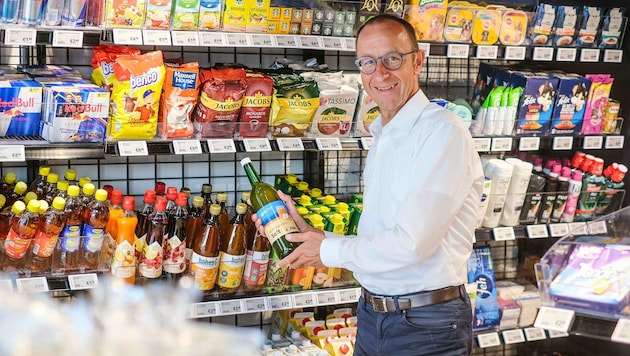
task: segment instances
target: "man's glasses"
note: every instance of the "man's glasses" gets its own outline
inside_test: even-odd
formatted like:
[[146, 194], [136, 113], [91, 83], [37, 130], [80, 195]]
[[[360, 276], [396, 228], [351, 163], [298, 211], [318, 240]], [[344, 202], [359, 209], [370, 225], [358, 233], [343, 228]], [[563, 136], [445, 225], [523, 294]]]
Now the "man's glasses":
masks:
[[410, 54], [415, 53], [419, 50], [413, 50], [407, 53], [391, 52], [386, 54], [379, 58], [375, 58], [367, 56], [359, 58], [355, 60], [355, 64], [358, 68], [363, 74], [373, 74], [376, 70], [378, 60], [380, 59], [384, 67], [389, 70], [395, 70], [399, 69], [402, 65], [404, 56]]

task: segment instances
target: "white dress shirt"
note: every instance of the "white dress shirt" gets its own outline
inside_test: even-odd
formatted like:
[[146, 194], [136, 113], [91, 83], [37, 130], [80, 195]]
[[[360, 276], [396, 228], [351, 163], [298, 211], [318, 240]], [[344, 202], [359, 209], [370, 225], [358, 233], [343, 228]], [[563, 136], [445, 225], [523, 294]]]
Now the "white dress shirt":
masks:
[[471, 136], [461, 120], [455, 114], [429, 101], [420, 89], [383, 128], [380, 116], [370, 127], [374, 141], [369, 151], [364, 174], [364, 207], [358, 227], [358, 236], [350, 238], [328, 233], [320, 248], [321, 259], [326, 266], [348, 268], [364, 288], [373, 293], [383, 295], [399, 295], [463, 284], [467, 282], [467, 262], [472, 250], [474, 230], [480, 220], [479, 205], [484, 177], [479, 157], [474, 148]]

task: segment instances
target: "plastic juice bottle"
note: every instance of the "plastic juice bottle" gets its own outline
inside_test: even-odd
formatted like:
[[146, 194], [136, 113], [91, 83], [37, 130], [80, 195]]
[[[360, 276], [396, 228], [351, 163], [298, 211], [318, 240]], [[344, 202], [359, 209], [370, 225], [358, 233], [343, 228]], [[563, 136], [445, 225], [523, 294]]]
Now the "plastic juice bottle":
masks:
[[221, 247], [219, 271], [217, 284], [219, 285], [219, 292], [234, 293], [241, 284], [247, 251], [246, 238], [245, 215], [247, 211], [247, 205], [239, 202], [236, 207], [236, 215], [231, 221], [221, 242]]
[[327, 220], [325, 226], [325, 230], [328, 231], [338, 234], [342, 234], [343, 236], [345, 229], [346, 231], [346, 223], [343, 218], [344, 217], [340, 214], [337, 213], [330, 215]]
[[243, 191], [241, 195], [241, 203], [246, 204], [247, 206], [247, 211], [245, 215], [246, 236], [246, 240], [248, 248], [251, 248], [256, 232], [256, 226], [252, 220], [253, 210], [248, 202], [250, 199], [250, 191]]
[[[67, 192], [69, 184], [69, 182], [64, 180], [64, 181], [57, 181], [56, 194], [57, 192], [56, 197], [60, 197], [65, 199], [64, 200], [68, 197]], [[54, 197], [53, 200], [54, 202]]]
[[336, 207], [335, 210], [337, 213], [341, 214], [346, 221], [349, 221], [350, 219], [350, 215], [351, 213], [349, 209], [349, 205], [347, 203], [343, 202], [339, 202]]
[[248, 247], [243, 275], [243, 287], [245, 291], [256, 291], [262, 289], [266, 279], [267, 272], [269, 261], [269, 257], [271, 246], [268, 239], [256, 231], [253, 241], [252, 246]]
[[43, 196], [39, 198], [42, 199], [46, 201], [47, 203], [51, 204], [53, 200], [57, 193], [57, 187], [58, 178], [59, 178], [58, 174], [50, 172], [47, 177]]
[[102, 190], [103, 188], [106, 192], [107, 190], [107, 198], [108, 204], [111, 208], [111, 200], [112, 194], [114, 190], [113, 186], [109, 185], [106, 185], [102, 186]]
[[[83, 219], [87, 222], [90, 209], [89, 209], [92, 204], [95, 200], [95, 195], [96, 188], [93, 183], [88, 182], [83, 185], [81, 192], [81, 196], [80, 196], [82, 208]], [[105, 201], [107, 198], [106, 191], [105, 193]]]
[[324, 219], [321, 215], [317, 214], [310, 214], [306, 220], [310, 225], [317, 229], [321, 230], [325, 230], [325, 224]]
[[84, 223], [81, 212], [82, 207], [79, 194], [80, 188], [75, 185], [68, 186], [68, 197], [64, 209], [65, 224], [60, 234], [59, 241], [53, 254], [53, 269], [57, 272], [63, 273], [72, 271], [78, 268], [79, 258], [79, 250], [81, 234]]
[[32, 272], [47, 272], [51, 269], [52, 256], [60, 234], [65, 224], [64, 208], [66, 203], [65, 199], [61, 197], [54, 197], [52, 204], [52, 208], [41, 216], [39, 227], [34, 237], [31, 252], [31, 259], [30, 268]]
[[221, 238], [220, 227], [218, 218], [222, 209], [216, 204], [211, 204], [208, 215], [204, 220], [204, 228], [200, 235], [193, 240], [190, 272], [193, 278], [194, 284], [197, 288], [203, 291], [211, 291], [215, 286], [219, 267], [220, 253], [220, 242]]
[[88, 183], [91, 183], [91, 178], [88, 176], [82, 176], [79, 178], [78, 185], [81, 189]]
[[589, 167], [589, 172], [582, 177], [582, 189], [575, 212], [574, 221], [588, 221], [593, 218], [600, 192], [604, 183], [604, 177], [602, 177], [603, 167], [603, 159], [599, 158], [594, 158], [593, 162]]
[[178, 192], [176, 187], [168, 187], [166, 193], [167, 205], [166, 210], [167, 214], [172, 214], [172, 211], [175, 209], [176, 205], [176, 201], [178, 196]]
[[188, 214], [187, 205], [187, 195], [184, 193], [178, 193], [176, 200], [176, 205], [172, 213], [169, 218], [171, 222], [170, 227], [167, 227], [167, 235], [163, 244], [163, 254], [164, 258], [163, 267], [165, 275], [167, 279], [176, 281], [182, 276], [186, 266], [186, 261], [185, 257], [186, 249], [186, 226]]
[[2, 194], [0, 194], [0, 242], [0, 252], [3, 252], [4, 241], [9, 230], [9, 221], [11, 214], [10, 210], [6, 211], [4, 209], [6, 202], [6, 197]]
[[15, 185], [12, 191], [7, 194], [6, 197], [6, 201], [5, 206], [8, 207], [12, 206], [15, 201], [21, 200], [24, 196], [28, 188], [28, 187], [25, 182], [21, 181], [20, 181], [15, 184]]
[[7, 194], [14, 189], [15, 184], [17, 179], [17, 177], [16, 173], [12, 171], [9, 171], [4, 175], [3, 180], [0, 185], [0, 194], [6, 195]]
[[116, 219], [117, 231], [116, 241], [117, 245], [113, 258], [111, 266], [112, 274], [117, 278], [122, 278], [126, 283], [135, 284], [135, 250], [134, 245], [135, 241], [135, 231], [138, 221], [135, 211], [134, 212], [135, 199], [129, 195], [123, 199], [123, 215]]
[[250, 198], [252, 208], [256, 211], [262, 222], [267, 236], [278, 258], [283, 258], [296, 248], [298, 244], [286, 240], [285, 235], [299, 231], [293, 220], [290, 216], [286, 207], [279, 197], [275, 189], [269, 184], [262, 182], [250, 159], [247, 157], [241, 160], [241, 164], [244, 168], [252, 187]]
[[118, 239], [118, 219], [125, 215], [122, 204], [123, 202], [123, 194], [121, 190], [113, 190], [111, 194], [109, 210], [109, 218], [107, 224], [105, 228], [106, 232], [111, 236], [117, 241]]
[[32, 181], [30, 186], [28, 190], [36, 193], [39, 199], [44, 197], [45, 191], [46, 181], [47, 177], [50, 172], [50, 167], [44, 166], [40, 166], [38, 171], [38, 175], [35, 180]]
[[163, 182], [156, 182], [155, 188], [156, 196], [160, 196], [164, 197], [166, 192], [166, 184]]
[[192, 208], [189, 214], [188, 219], [186, 226], [186, 262], [189, 263], [191, 259], [192, 255], [192, 248], [193, 242], [199, 235], [202, 231], [204, 222], [205, 214], [204, 199], [200, 196], [193, 197]]
[[18, 202], [11, 208], [16, 217], [13, 221], [10, 229], [7, 235], [4, 248], [4, 253], [5, 257], [2, 263], [2, 271], [18, 271], [23, 265], [26, 254], [39, 225], [40, 218], [39, 213], [40, 204], [38, 200], [31, 200], [25, 209], [23, 203]]
[[77, 174], [76, 170], [69, 168], [65, 170], [64, 174], [64, 178], [68, 183], [70, 185], [77, 185], [77, 179], [76, 181]]
[[205, 216], [210, 216], [209, 211], [210, 207], [213, 203], [211, 195], [212, 195], [212, 185], [210, 184], [202, 184], [201, 195], [204, 200], [205, 214]]
[[156, 191], [152, 190], [146, 190], [144, 195], [143, 202], [144, 204], [142, 208], [137, 212], [138, 222], [135, 233], [136, 237], [135, 241], [136, 257], [136, 261], [139, 261], [145, 244], [147, 234], [148, 234], [151, 228], [151, 221], [149, 217], [155, 210]]
[[227, 230], [230, 221], [229, 216], [226, 205], [227, 199], [227, 193], [223, 192], [219, 192], [216, 197], [217, 203], [218, 204], [219, 204], [221, 208], [221, 212], [219, 216], [219, 220], [221, 228], [222, 234], [225, 234]]
[[22, 200], [24, 201], [24, 203], [28, 205], [28, 203], [32, 200], [38, 200], [37, 198], [37, 194], [34, 192], [30, 192], [29, 190], [24, 196]]
[[[82, 266], [89, 270], [95, 270], [99, 268], [100, 254], [104, 239], [105, 230], [109, 217], [109, 209], [107, 205], [107, 192], [102, 189], [98, 189], [95, 194], [95, 201], [91, 204], [87, 210], [82, 245]], [[88, 186], [89, 182], [84, 188]]]
[[608, 167], [611, 168], [608, 175], [609, 177], [602, 189], [599, 196], [595, 212], [595, 216], [600, 216], [605, 214], [610, 206], [613, 211], [621, 207], [621, 205], [615, 202], [618, 195], [619, 199], [623, 199], [623, 194], [622, 190], [624, 186], [623, 180], [628, 170], [626, 166], [622, 164], [616, 164], [616, 163]]
[[166, 241], [166, 229], [168, 222], [168, 217], [166, 213], [166, 209], [167, 201], [165, 197], [156, 197], [154, 212], [148, 217], [151, 225], [146, 237], [146, 242], [143, 248], [142, 254], [138, 263], [140, 275], [147, 281], [155, 280], [162, 275], [163, 267], [163, 249], [162, 247], [163, 241]]
[[303, 194], [297, 199], [296, 203], [300, 206], [308, 208], [308, 207], [313, 205], [312, 202], [312, 200], [310, 196]]

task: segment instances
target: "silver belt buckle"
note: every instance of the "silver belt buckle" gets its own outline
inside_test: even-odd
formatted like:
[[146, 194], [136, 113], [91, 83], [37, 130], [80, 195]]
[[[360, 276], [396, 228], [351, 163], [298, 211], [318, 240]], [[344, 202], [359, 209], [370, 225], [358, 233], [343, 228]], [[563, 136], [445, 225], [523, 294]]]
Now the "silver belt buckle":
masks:
[[388, 311], [386, 300], [387, 300], [386, 297], [376, 296], [371, 296], [372, 303], [371, 303], [374, 310], [381, 313], [387, 313]]

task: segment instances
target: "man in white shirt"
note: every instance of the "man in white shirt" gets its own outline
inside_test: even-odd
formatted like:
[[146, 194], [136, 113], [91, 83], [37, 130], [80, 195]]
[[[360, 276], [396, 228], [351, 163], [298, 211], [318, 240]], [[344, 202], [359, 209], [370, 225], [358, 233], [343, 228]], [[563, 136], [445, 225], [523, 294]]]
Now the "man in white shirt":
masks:
[[405, 21], [389, 15], [380, 15], [367, 22], [358, 32], [356, 43], [357, 63], [365, 90], [380, 107], [381, 115], [369, 128], [375, 138], [368, 155], [364, 176], [364, 207], [358, 229], [358, 236], [349, 238], [313, 229], [300, 218], [289, 196], [280, 194], [301, 232], [287, 236], [288, 241], [301, 242], [301, 246], [279, 263], [294, 268], [302, 266], [344, 267], [352, 271], [364, 290], [357, 307], [358, 325], [355, 355], [464, 355], [472, 353], [472, 313], [469, 299], [463, 287], [466, 282], [466, 264], [472, 250], [474, 231], [481, 217], [478, 209], [484, 179], [480, 161], [467, 129], [456, 115], [429, 101], [419, 87], [418, 76], [426, 54], [418, 48], [413, 28]]

